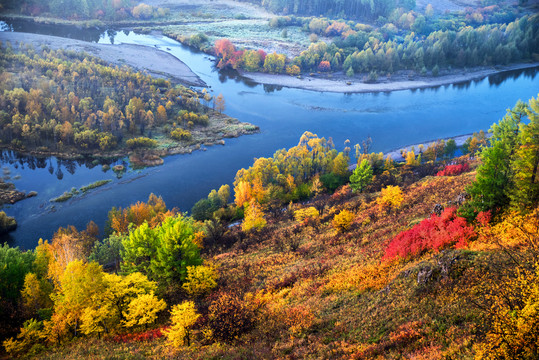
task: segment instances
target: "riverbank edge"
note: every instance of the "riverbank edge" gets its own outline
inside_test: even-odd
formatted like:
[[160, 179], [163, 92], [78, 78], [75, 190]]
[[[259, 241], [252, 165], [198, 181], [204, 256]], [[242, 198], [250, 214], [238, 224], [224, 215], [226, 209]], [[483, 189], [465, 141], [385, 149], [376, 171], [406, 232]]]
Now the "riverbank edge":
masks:
[[[161, 149], [148, 149], [143, 152], [130, 150], [123, 151], [117, 150], [118, 151], [104, 153], [99, 151], [86, 153], [48, 151], [31, 149], [31, 150], [17, 148], [13, 147], [8, 144], [0, 144], [0, 150], [14, 151], [20, 154], [28, 156], [33, 156], [39, 158], [55, 157], [64, 160], [79, 160], [83, 159], [90, 160], [98, 160], [101, 165], [104, 160], [126, 158], [124, 157], [138, 156], [143, 159], [146, 158], [150, 160], [148, 163], [140, 162], [135, 165], [139, 167], [144, 167], [161, 165], [163, 162], [153, 163], [155, 155], [160, 158], [174, 155], [189, 154], [200, 150], [205, 151], [205, 147], [217, 145], [225, 145], [225, 138], [237, 138], [241, 136], [257, 134], [261, 131], [258, 126], [247, 123], [238, 122], [238, 124], [246, 127], [233, 134], [226, 134], [222, 137], [216, 138], [209, 141], [208, 140], [185, 146], [180, 145]], [[247, 129], [250, 125], [254, 128], [251, 130]]]
[[[344, 93], [369, 93], [398, 91], [430, 88], [455, 84], [482, 79], [486, 77], [510, 71], [530, 69], [539, 67], [539, 62], [534, 62], [530, 63], [519, 63], [500, 66], [482, 67], [468, 69], [463, 73], [455, 71], [449, 74], [436, 77], [421, 77], [420, 80], [406, 80], [407, 75], [393, 75], [391, 80], [388, 80], [371, 83], [360, 82], [358, 78], [346, 78], [342, 75], [338, 76], [334, 79], [306, 76], [294, 77], [289, 75], [261, 73], [252, 73], [239, 70], [238, 73], [242, 76], [254, 82], [265, 85], [279, 86], [321, 92]], [[399, 80], [392, 80], [397, 77]]]

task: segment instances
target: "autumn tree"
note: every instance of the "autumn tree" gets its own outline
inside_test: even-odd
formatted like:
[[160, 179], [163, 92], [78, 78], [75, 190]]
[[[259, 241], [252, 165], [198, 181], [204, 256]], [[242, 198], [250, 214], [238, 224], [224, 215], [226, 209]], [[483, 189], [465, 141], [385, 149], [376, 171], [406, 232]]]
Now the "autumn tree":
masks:
[[399, 186], [393, 186], [389, 185], [381, 190], [381, 194], [376, 200], [377, 204], [384, 210], [388, 212], [399, 209], [403, 200], [403, 196], [402, 191]]
[[185, 345], [190, 346], [191, 342], [191, 330], [201, 315], [196, 310], [195, 303], [191, 301], [187, 301], [173, 306], [171, 312], [171, 326], [165, 333], [169, 344], [175, 348], [179, 348]]
[[225, 109], [225, 100], [223, 95], [221, 94], [220, 94], [215, 98], [214, 102], [215, 110], [219, 111], [219, 113], [222, 113]]
[[242, 230], [244, 231], [257, 230], [261, 229], [266, 226], [267, 222], [264, 217], [265, 215], [259, 203], [252, 199], [249, 204], [245, 204], [245, 218], [242, 224]]

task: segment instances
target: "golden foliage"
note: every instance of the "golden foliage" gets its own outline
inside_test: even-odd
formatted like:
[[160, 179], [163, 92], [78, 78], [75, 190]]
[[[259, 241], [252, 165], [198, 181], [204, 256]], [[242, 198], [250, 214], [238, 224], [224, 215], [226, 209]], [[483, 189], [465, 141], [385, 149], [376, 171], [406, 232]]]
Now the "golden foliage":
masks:
[[334, 229], [341, 233], [346, 232], [350, 227], [355, 217], [355, 215], [351, 212], [345, 209], [335, 216], [332, 222]]
[[493, 296], [493, 302], [491, 310], [492, 320], [489, 324], [491, 328], [484, 342], [478, 346], [478, 350], [475, 358], [488, 360], [501, 359], [537, 359], [539, 351], [539, 269], [532, 273], [520, 272], [517, 278], [509, 281], [502, 285], [501, 291]]
[[190, 335], [191, 329], [201, 315], [196, 312], [194, 301], [186, 301], [172, 307], [171, 314], [171, 319], [172, 325], [165, 333], [168, 340], [168, 344], [173, 347], [179, 348], [185, 345], [190, 346]]
[[242, 224], [242, 231], [249, 231], [253, 229], [257, 230], [261, 229], [266, 226], [266, 221], [264, 217], [264, 213], [261, 206], [253, 199], [245, 209], [245, 216], [244, 220]]
[[130, 302], [124, 315], [125, 316], [124, 327], [130, 328], [140, 326], [144, 326], [145, 328], [156, 321], [158, 313], [166, 308], [166, 303], [155, 296], [153, 292], [146, 294], [141, 294]]
[[348, 291], [357, 291], [362, 292], [372, 290], [379, 290], [385, 287], [391, 280], [395, 269], [395, 265], [389, 262], [384, 262], [380, 263], [372, 263], [365, 265], [354, 266], [343, 271], [339, 271], [334, 273], [330, 276], [326, 285], [325, 284], [325, 289], [335, 292]]
[[402, 191], [399, 186], [393, 186], [389, 185], [381, 190], [381, 194], [376, 200], [377, 204], [381, 206], [381, 208], [389, 212], [393, 209], [399, 209], [403, 201], [403, 195]]
[[198, 296], [208, 293], [217, 286], [217, 281], [219, 277], [217, 270], [214, 266], [207, 266], [201, 265], [199, 266], [187, 266], [187, 275], [185, 283], [182, 286], [183, 288], [189, 295]]
[[306, 207], [308, 208], [304, 208], [294, 211], [294, 216], [296, 220], [296, 221], [301, 222], [307, 218], [317, 218], [319, 217], [319, 213], [317, 209], [313, 207]]

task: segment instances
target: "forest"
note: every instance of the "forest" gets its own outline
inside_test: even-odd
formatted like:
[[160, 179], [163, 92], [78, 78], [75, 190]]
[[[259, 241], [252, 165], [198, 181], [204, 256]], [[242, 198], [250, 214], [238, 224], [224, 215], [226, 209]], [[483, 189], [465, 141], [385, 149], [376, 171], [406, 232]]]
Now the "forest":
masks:
[[2, 146], [16, 150], [46, 154], [51, 153], [67, 156], [72, 153], [101, 155], [143, 151], [160, 146], [187, 146], [198, 143], [200, 134], [207, 135], [217, 130], [208, 125], [223, 121], [230, 129], [236, 121], [221, 114], [226, 102], [221, 94], [214, 98], [204, 89], [198, 92], [179, 85], [172, 85], [170, 81], [158, 78], [124, 67], [113, 66], [101, 60], [83, 53], [63, 50], [54, 50], [46, 48], [35, 49], [29, 45], [21, 44], [14, 46], [10, 43], [1, 45], [5, 51], [0, 54], [0, 80], [0, 138]]
[[7, 10], [19, 12], [26, 15], [35, 16], [45, 16], [49, 15], [58, 18], [76, 20], [86, 20], [91, 19], [111, 21], [117, 21], [133, 19], [138, 20], [142, 20], [156, 18], [161, 18], [167, 15], [168, 11], [162, 8], [158, 8], [131, 0], [52, 0], [48, 1], [40, 0], [5, 0], [0, 6], [1, 11], [3, 6]]
[[388, 16], [393, 9], [401, 7], [409, 10], [415, 8], [415, 0], [374, 0], [370, 1], [360, 0], [347, 0], [343, 1], [333, 0], [328, 1], [318, 0], [242, 0], [260, 5], [275, 13], [280, 13], [293, 15], [312, 16], [325, 16], [337, 18], [341, 17], [354, 19], [361, 18], [374, 20], [381, 16]]
[[[5, 352], [13, 357], [58, 358], [103, 357], [114, 352], [118, 358], [320, 358], [359, 359], [409, 357], [425, 358], [534, 359], [539, 352], [537, 325], [538, 286], [537, 241], [539, 234], [539, 97], [518, 103], [497, 123], [492, 125], [489, 138], [483, 133], [474, 134], [465, 145], [466, 154], [455, 158], [456, 144], [440, 141], [407, 152], [401, 164], [369, 151], [370, 139], [338, 153], [332, 141], [306, 132], [295, 147], [279, 150], [270, 158], [257, 158], [251, 167], [237, 171], [232, 202], [230, 186], [224, 184], [194, 206], [191, 217], [167, 207], [161, 197], [151, 194], [148, 201], [110, 210], [104, 239], [93, 221], [83, 230], [61, 227], [50, 240], [40, 240], [36, 250], [22, 251], [4, 244], [0, 249], [1, 335]], [[353, 155], [357, 166], [351, 172], [346, 165]]]
[[[476, 67], [480, 66], [499, 65], [534, 60], [538, 46], [539, 17], [525, 15], [517, 19], [506, 13], [512, 20], [506, 23], [496, 23], [497, 19], [494, 10], [485, 11], [485, 18], [478, 12], [481, 17], [481, 22], [426, 18], [422, 15], [400, 9], [393, 12], [386, 23], [378, 27], [347, 21], [318, 18], [310, 19], [306, 18], [282, 17], [270, 20], [270, 25], [275, 27], [300, 26], [307, 32], [311, 33], [313, 41], [309, 47], [298, 56], [290, 59], [284, 55], [275, 53], [267, 54], [261, 50], [238, 49], [227, 39], [216, 40], [213, 50], [220, 60], [218, 66], [251, 71], [260, 71], [272, 73], [285, 73], [295, 76], [307, 72], [315, 72], [324, 73], [341, 71], [351, 78], [356, 74], [367, 73], [369, 81], [376, 81], [378, 76], [392, 74], [400, 70], [414, 70], [417, 74], [438, 76], [443, 69]], [[318, 40], [318, 35], [328, 37], [333, 40], [328, 43]], [[208, 43], [188, 42], [203, 48]], [[490, 14], [492, 23], [483, 19], [488, 19]]]

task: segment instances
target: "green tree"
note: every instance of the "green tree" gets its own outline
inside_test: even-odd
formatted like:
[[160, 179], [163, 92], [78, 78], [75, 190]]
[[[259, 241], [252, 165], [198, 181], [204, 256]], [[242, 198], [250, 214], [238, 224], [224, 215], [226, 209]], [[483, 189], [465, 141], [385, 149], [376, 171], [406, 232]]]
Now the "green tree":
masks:
[[510, 201], [509, 194], [513, 186], [513, 173], [511, 165], [519, 135], [519, 128], [522, 118], [525, 114], [526, 105], [519, 101], [513, 109], [508, 111], [502, 120], [497, 124], [492, 125], [490, 132], [493, 134], [490, 140], [491, 146], [483, 149], [480, 155], [483, 164], [477, 170], [476, 180], [467, 190], [471, 196], [471, 200], [465, 203], [465, 206], [461, 208], [460, 213], [469, 218], [473, 218], [478, 212], [491, 210], [496, 213], [508, 206]]
[[7, 244], [0, 245], [0, 299], [4, 299], [15, 300], [20, 297], [20, 292], [23, 287], [26, 274], [32, 270], [32, 266], [35, 256], [32, 251], [23, 252], [17, 248], [12, 248]]
[[539, 100], [532, 98], [529, 102], [529, 106], [525, 110], [527, 116], [529, 120], [529, 124], [520, 123], [520, 132], [518, 138], [518, 143], [512, 164], [512, 171], [514, 175], [514, 186], [510, 192], [511, 206], [518, 210], [532, 210], [539, 202], [539, 105]]
[[363, 159], [359, 165], [356, 168], [353, 173], [350, 177], [350, 185], [354, 191], [362, 192], [372, 181], [373, 177], [373, 172], [372, 168], [367, 160]]

